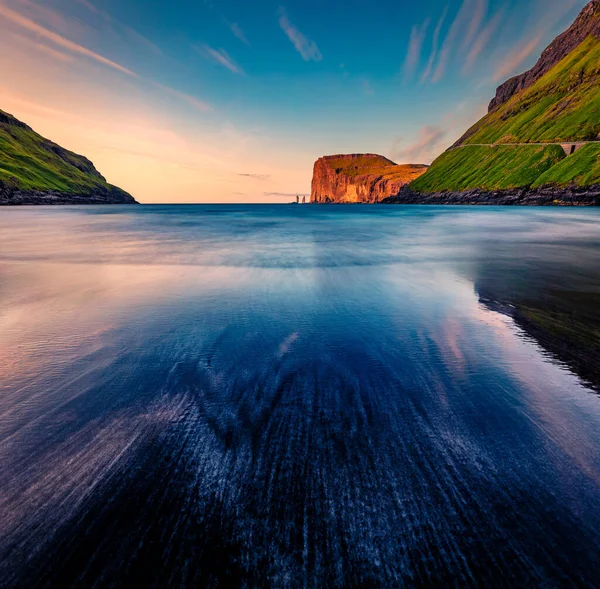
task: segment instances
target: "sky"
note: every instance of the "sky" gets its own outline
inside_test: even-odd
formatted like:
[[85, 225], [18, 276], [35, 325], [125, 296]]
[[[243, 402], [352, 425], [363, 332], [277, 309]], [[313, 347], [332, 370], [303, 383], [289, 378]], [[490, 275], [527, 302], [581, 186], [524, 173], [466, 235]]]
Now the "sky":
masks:
[[546, 45], [569, 26], [588, 0], [344, 0], [0, 0], [0, 107], [59, 144], [91, 159], [108, 181], [123, 188], [143, 203], [238, 202], [290, 202], [298, 194], [309, 194], [314, 160], [324, 155], [340, 153], [380, 153], [398, 163], [429, 163], [484, 114], [498, 84], [532, 66]]

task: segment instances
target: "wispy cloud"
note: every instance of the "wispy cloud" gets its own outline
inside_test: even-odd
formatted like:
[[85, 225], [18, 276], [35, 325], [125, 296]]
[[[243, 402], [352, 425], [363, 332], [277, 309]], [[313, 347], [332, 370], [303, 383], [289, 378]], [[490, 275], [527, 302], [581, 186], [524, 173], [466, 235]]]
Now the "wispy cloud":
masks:
[[264, 181], [271, 179], [269, 174], [247, 173], [236, 173], [237, 176], [249, 178]]
[[58, 61], [67, 63], [72, 62], [76, 59], [73, 55], [69, 54], [40, 43], [31, 40], [31, 46], [44, 53], [54, 59]]
[[280, 6], [278, 13], [280, 26], [289, 39], [305, 61], [313, 61], [317, 62], [322, 60], [322, 56], [316, 43], [309, 39], [296, 28], [290, 21], [284, 8]]
[[392, 146], [391, 155], [391, 159], [399, 163], [430, 163], [440, 152], [444, 141], [447, 135], [447, 130], [435, 126], [427, 125], [420, 129], [417, 139], [411, 144], [402, 148], [403, 140], [397, 138]]
[[430, 23], [430, 19], [426, 19], [421, 25], [415, 25], [412, 27], [407, 54], [403, 69], [405, 78], [407, 79], [413, 76], [420, 61], [422, 48]]
[[[463, 74], [470, 70], [478, 59], [488, 48], [503, 21], [506, 11], [506, 2], [497, 9], [495, 13], [490, 13], [490, 0], [462, 0], [460, 6], [448, 28], [446, 35], [440, 44], [440, 40], [449, 9], [449, 5], [445, 8], [435, 28], [431, 43], [431, 50], [426, 68], [421, 76], [421, 83], [428, 82], [436, 83], [443, 79], [453, 58], [459, 56], [462, 63], [461, 70]], [[407, 68], [413, 67], [414, 61], [418, 63], [419, 49], [424, 44], [420, 36], [423, 30], [413, 26], [407, 59]]]
[[76, 0], [76, 2], [80, 4], [86, 8], [91, 12], [98, 15], [105, 16], [106, 14], [93, 4], [91, 1], [87, 0]]
[[81, 5], [87, 9], [91, 13], [102, 20], [107, 28], [109, 28], [113, 34], [123, 37], [150, 51], [156, 55], [163, 55], [162, 50], [152, 41], [130, 26], [121, 23], [111, 15], [99, 8], [89, 0], [75, 0]]
[[230, 22], [226, 21], [226, 23], [229, 28], [234, 36], [243, 43], [249, 47], [252, 46], [251, 45], [242, 29], [241, 28], [238, 23], [234, 22]]
[[208, 104], [191, 95], [172, 88], [155, 81], [151, 81], [152, 84], [167, 94], [184, 102], [191, 106], [197, 110], [204, 113], [212, 110], [212, 107]]
[[479, 32], [469, 50], [463, 65], [462, 72], [465, 73], [471, 69], [482, 53], [488, 46], [495, 32], [496, 32], [504, 17], [505, 12], [504, 7], [499, 10], [485, 27]]
[[[8, 22], [18, 25], [23, 31], [22, 40], [37, 51], [41, 51], [57, 62], [71, 62], [76, 58], [87, 58], [107, 67], [113, 71], [117, 71], [137, 80], [138, 84], [145, 85], [160, 89], [164, 93], [181, 101], [201, 112], [209, 112], [213, 107], [193, 96], [150, 79], [144, 78], [133, 71], [55, 32], [36, 22], [27, 16], [9, 8], [0, 0], [0, 20], [4, 17]], [[38, 5], [25, 0], [22, 4], [26, 8], [35, 9], [37, 15], [45, 21], [52, 22], [55, 26], [68, 29], [71, 21], [67, 19], [60, 14], [45, 7], [40, 11]], [[90, 10], [95, 10], [89, 0], [77, 0]], [[109, 19], [107, 14], [104, 18]]]
[[67, 37], [71, 40], [78, 41], [86, 36], [87, 28], [81, 21], [69, 18], [57, 11], [50, 8], [49, 3], [39, 3], [28, 0], [13, 0], [11, 3], [6, 0], [1, 0], [0, 3], [6, 6], [12, 4], [14, 10], [26, 18], [35, 22], [54, 32]]
[[422, 83], [428, 80], [433, 70], [438, 51], [440, 34], [441, 34], [441, 30], [447, 16], [449, 7], [447, 4], [439, 20], [438, 21], [434, 31], [430, 56], [427, 66], [421, 77], [421, 81]]
[[125, 67], [115, 62], [44, 27], [2, 4], [0, 4], [0, 17], [4, 18], [10, 21], [56, 45], [71, 52], [84, 56], [127, 75], [137, 77], [137, 74]]
[[450, 55], [458, 40], [461, 32], [469, 22], [469, 17], [471, 13], [473, 0], [464, 0], [448, 32], [441, 48], [437, 65], [431, 79], [432, 82], [436, 83], [445, 75]]
[[200, 52], [208, 59], [224, 67], [235, 74], [241, 75], [245, 75], [244, 71], [237, 65], [224, 49], [215, 49], [205, 44], [200, 48]]
[[463, 41], [463, 49], [467, 49], [474, 41], [476, 37], [480, 32], [489, 7], [489, 0], [474, 0], [474, 6], [470, 6], [470, 20], [467, 26], [467, 29]]
[[132, 40], [138, 44], [138, 45], [147, 49], [156, 55], [163, 55], [163, 51], [152, 41], [131, 27], [126, 25], [121, 25], [124, 36]]

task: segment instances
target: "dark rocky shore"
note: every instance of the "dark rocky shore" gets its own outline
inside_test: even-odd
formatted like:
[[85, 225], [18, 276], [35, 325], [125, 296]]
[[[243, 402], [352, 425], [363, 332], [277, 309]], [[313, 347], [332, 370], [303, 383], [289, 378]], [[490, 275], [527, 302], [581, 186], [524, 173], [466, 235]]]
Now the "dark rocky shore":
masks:
[[503, 205], [526, 206], [600, 206], [600, 184], [588, 187], [573, 187], [559, 188], [551, 187], [534, 190], [521, 189], [494, 191], [487, 191], [479, 189], [461, 192], [423, 193], [414, 191], [406, 186], [398, 195], [384, 199], [381, 203], [390, 204], [425, 204], [456, 205]]
[[46, 191], [24, 190], [5, 182], [0, 181], [0, 206], [21, 205], [80, 205], [87, 204], [91, 205], [110, 204], [137, 204], [137, 202], [131, 195], [117, 187], [109, 185], [105, 187], [99, 186], [79, 194], [56, 191]]

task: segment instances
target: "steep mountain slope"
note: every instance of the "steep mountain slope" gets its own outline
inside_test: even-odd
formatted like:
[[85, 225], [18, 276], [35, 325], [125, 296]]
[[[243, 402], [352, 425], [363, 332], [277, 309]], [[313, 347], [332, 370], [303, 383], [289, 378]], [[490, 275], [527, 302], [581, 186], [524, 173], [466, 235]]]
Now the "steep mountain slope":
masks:
[[21, 204], [124, 204], [137, 202], [129, 194], [118, 188], [109, 184], [88, 159], [65, 149], [39, 135], [29, 127], [11, 115], [0, 110], [0, 205]]
[[314, 166], [311, 195], [311, 203], [375, 203], [398, 193], [403, 187], [426, 171], [427, 166], [410, 164], [406, 165], [398, 165], [383, 156], [372, 154], [351, 154], [327, 156], [318, 159]]
[[461, 202], [461, 196], [466, 196], [466, 202], [479, 202], [521, 204], [600, 204], [600, 70], [600, 0], [593, 0], [583, 10], [572, 27], [553, 42], [533, 69], [501, 86], [488, 114], [474, 125], [446, 152], [434, 161], [428, 172], [413, 182], [396, 201], [412, 202], [420, 195], [432, 202]]
[[600, 39], [589, 35], [585, 40], [531, 86], [517, 94], [489, 113], [466, 132], [456, 145], [516, 142], [560, 142], [597, 140], [600, 132]]
[[531, 70], [510, 79], [501, 85], [497, 90], [496, 95], [489, 105], [490, 111], [505, 103], [514, 95], [530, 86], [546, 73], [591, 35], [600, 39], [600, 0], [591, 0], [586, 6], [569, 29], [560, 35], [545, 49], [540, 58]]

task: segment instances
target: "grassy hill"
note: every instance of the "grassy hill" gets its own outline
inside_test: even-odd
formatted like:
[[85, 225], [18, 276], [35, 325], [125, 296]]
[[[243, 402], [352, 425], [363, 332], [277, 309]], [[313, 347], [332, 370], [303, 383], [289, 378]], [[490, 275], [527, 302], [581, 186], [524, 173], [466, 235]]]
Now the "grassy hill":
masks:
[[565, 151], [557, 145], [543, 146], [536, 145], [526, 146], [512, 146], [500, 145], [495, 147], [479, 146], [467, 146], [447, 151], [438, 158], [428, 171], [410, 184], [410, 189], [421, 192], [465, 191], [480, 188], [488, 191], [512, 189], [533, 184], [540, 176], [548, 171], [565, 158]]
[[500, 142], [547, 142], [582, 141], [597, 140], [600, 133], [600, 40], [590, 36], [585, 41], [534, 84], [516, 95], [505, 104], [489, 113], [479, 121], [459, 140], [459, 144], [473, 143], [486, 144]]
[[534, 189], [549, 185], [560, 186], [564, 186], [575, 185], [581, 187], [590, 187], [600, 184], [600, 144], [590, 144], [583, 147], [575, 153], [549, 169], [539, 176], [532, 185]]
[[[511, 145], [507, 144], [547, 143], [551, 144], [600, 140], [600, 39], [590, 33], [586, 38], [534, 82], [495, 107], [464, 134], [451, 149], [436, 159], [427, 172], [409, 185], [410, 190], [419, 193], [450, 193], [472, 190], [493, 191], [524, 189], [531, 191], [554, 188], [575, 190], [592, 188], [600, 193], [600, 143], [587, 145], [568, 157], [559, 145]], [[585, 18], [598, 19], [597, 11], [589, 6], [581, 13]], [[576, 21], [581, 24], [582, 16]]]
[[107, 183], [105, 179], [88, 159], [65, 149], [41, 136], [11, 115], [0, 110], [0, 204], [40, 204], [60, 202], [105, 202], [118, 203], [135, 202], [133, 198], [122, 190]]
[[398, 165], [392, 161], [382, 156], [374, 154], [361, 154], [350, 159], [346, 156], [337, 156], [327, 157], [327, 162], [330, 168], [334, 169], [337, 174], [342, 174], [348, 177], [368, 176], [366, 175], [378, 176], [386, 180], [408, 182], [421, 175], [426, 168], [425, 166], [412, 164]]

